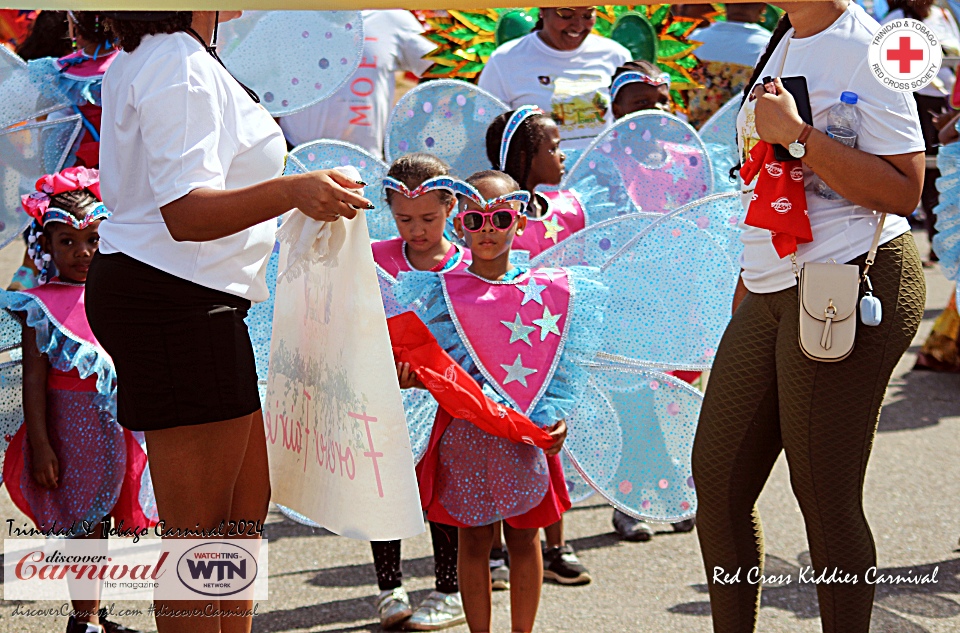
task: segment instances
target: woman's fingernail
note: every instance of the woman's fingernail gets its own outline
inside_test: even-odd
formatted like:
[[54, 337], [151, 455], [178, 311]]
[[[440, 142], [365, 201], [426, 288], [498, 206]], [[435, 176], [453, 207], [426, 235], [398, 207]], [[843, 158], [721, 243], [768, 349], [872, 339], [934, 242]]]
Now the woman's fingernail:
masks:
[[368, 184], [361, 180], [355, 180], [356, 184], [363, 186], [368, 186], [366, 185]]
[[369, 203], [369, 201], [365, 209], [371, 210], [375, 209], [375, 205], [373, 203]]

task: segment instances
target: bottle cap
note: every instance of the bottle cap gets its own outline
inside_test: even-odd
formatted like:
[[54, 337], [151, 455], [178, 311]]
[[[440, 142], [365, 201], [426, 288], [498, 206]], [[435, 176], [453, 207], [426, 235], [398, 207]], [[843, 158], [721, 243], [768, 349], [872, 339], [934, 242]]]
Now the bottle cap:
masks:
[[855, 92], [845, 91], [841, 93], [840, 98], [841, 102], [852, 105], [858, 104], [858, 96]]

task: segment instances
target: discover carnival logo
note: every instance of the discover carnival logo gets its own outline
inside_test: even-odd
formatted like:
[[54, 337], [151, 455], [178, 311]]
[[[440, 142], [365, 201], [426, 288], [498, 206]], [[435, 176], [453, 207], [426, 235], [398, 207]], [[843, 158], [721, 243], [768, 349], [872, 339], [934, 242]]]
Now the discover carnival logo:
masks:
[[936, 78], [942, 63], [942, 50], [940, 40], [932, 30], [920, 21], [905, 18], [894, 20], [881, 26], [871, 41], [868, 51], [868, 60], [875, 78], [883, 85], [892, 90], [904, 93], [917, 91], [928, 85]]

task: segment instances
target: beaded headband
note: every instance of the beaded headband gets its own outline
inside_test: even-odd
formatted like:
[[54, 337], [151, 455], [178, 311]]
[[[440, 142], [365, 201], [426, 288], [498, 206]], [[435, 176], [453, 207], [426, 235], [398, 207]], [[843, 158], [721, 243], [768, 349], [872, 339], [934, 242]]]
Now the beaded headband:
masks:
[[530, 194], [526, 191], [516, 191], [491, 199], [485, 199], [478, 190], [468, 183], [461, 181], [455, 181], [456, 189], [456, 193], [465, 197], [471, 200], [484, 210], [488, 210], [494, 208], [503, 203], [517, 201], [521, 202], [523, 209], [530, 201]]
[[643, 83], [657, 87], [664, 85], [669, 88], [671, 84], [671, 80], [669, 74], [663, 73], [655, 77], [650, 76], [645, 73], [637, 71], [630, 71], [617, 76], [611, 87], [611, 100], [615, 100], [617, 92], [623, 87], [628, 84], [635, 83]]
[[511, 140], [521, 124], [528, 118], [538, 115], [544, 115], [543, 110], [536, 106], [525, 105], [515, 110], [508, 120], [504, 129], [500, 150], [499, 170], [505, 170], [508, 153]]
[[431, 191], [440, 190], [445, 190], [453, 193], [457, 193], [455, 186], [459, 181], [449, 176], [440, 176], [427, 179], [412, 191], [402, 182], [387, 175], [383, 180], [383, 185], [384, 189], [388, 189], [398, 192], [407, 198], [416, 198]]
[[96, 205], [93, 211], [87, 213], [83, 219], [79, 220], [73, 215], [66, 211], [56, 208], [49, 208], [43, 215], [40, 223], [41, 227], [51, 223], [61, 223], [69, 225], [78, 230], [82, 230], [88, 227], [94, 222], [108, 218], [111, 214], [101, 202]]

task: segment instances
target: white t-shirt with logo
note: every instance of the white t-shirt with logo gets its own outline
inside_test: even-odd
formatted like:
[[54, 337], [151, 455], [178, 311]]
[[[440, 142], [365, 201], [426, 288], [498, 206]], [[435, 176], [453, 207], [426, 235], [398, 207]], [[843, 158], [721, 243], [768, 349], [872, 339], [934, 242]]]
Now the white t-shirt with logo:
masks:
[[198, 188], [228, 190], [251, 186], [281, 175], [287, 148], [281, 131], [264, 107], [254, 103], [233, 77], [188, 33], [146, 36], [132, 53], [121, 52], [106, 73], [102, 86], [103, 116], [100, 153], [101, 192], [104, 204], [113, 215], [100, 225], [100, 250], [106, 254], [121, 252], [148, 265], [194, 283], [256, 301], [264, 301], [269, 295], [265, 280], [266, 263], [275, 243], [276, 220], [267, 221], [230, 236], [205, 242], [174, 241], [159, 209]]
[[479, 78], [478, 85], [514, 108], [524, 105], [537, 105], [555, 119], [559, 127], [563, 148], [576, 149], [586, 147], [590, 141], [605, 130], [611, 123], [609, 86], [617, 67], [632, 59], [628, 50], [613, 40], [593, 34], [588, 35], [579, 48], [569, 51], [557, 50], [545, 44], [536, 31], [521, 38], [509, 42], [496, 49], [490, 57]]
[[[815, 128], [825, 132], [829, 110], [838, 103], [841, 91], [857, 92], [861, 124], [857, 141], [857, 149], [879, 156], [923, 152], [924, 146], [915, 101], [909, 93], [899, 93], [884, 87], [873, 75], [868, 62], [868, 45], [880, 25], [853, 1], [844, 12], [827, 30], [807, 38], [793, 39], [794, 31], [789, 30], [759, 75], [758, 83], [765, 76], [806, 76]], [[813, 241], [798, 246], [796, 262], [848, 262], [868, 251], [880, 216], [875, 212], [841, 199], [833, 201], [820, 198], [814, 191], [815, 174], [804, 164], [806, 196]], [[773, 293], [793, 286], [796, 282], [790, 257], [778, 258], [768, 230], [745, 226], [741, 238], [745, 246], [741, 260], [743, 282], [752, 293]], [[754, 103], [748, 100], [736, 119], [742, 161], [759, 139], [755, 128]], [[911, 230], [905, 217], [887, 215], [881, 237], [881, 245]], [[752, 195], [752, 182], [743, 195], [744, 209], [748, 208]], [[786, 60], [780, 73], [785, 51]]]
[[421, 35], [424, 29], [414, 16], [407, 10], [362, 11], [365, 41], [363, 49], [363, 57], [355, 74], [331, 97], [309, 108], [281, 119], [280, 124], [289, 142], [296, 145], [320, 139], [337, 139], [357, 145], [377, 156], [382, 156], [386, 124], [394, 100], [395, 84], [395, 72], [401, 70], [421, 75], [431, 64], [424, 56], [437, 47]]

